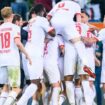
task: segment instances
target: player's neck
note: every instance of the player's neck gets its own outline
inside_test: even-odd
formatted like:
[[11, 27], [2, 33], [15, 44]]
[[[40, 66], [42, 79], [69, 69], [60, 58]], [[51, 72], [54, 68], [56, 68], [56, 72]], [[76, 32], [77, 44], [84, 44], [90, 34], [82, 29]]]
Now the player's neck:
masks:
[[12, 24], [12, 19], [10, 18], [6, 18], [8, 19], [4, 19], [4, 23], [11, 22]]

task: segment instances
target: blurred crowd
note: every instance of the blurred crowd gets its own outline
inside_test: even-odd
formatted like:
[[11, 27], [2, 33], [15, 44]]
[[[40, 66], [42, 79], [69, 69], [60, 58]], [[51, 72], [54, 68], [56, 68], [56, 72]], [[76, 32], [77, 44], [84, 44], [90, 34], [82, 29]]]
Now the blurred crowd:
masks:
[[[20, 14], [23, 18], [23, 20], [27, 20], [28, 13], [29, 9], [30, 8], [37, 3], [42, 3], [46, 8], [47, 12], [51, 10], [51, 8], [58, 2], [62, 0], [0, 0], [0, 9], [1, 9], [5, 6], [11, 6], [13, 10], [14, 13], [16, 13]], [[85, 9], [90, 17], [90, 21], [93, 22], [98, 22], [103, 21], [103, 20], [105, 13], [105, 0], [74, 0], [76, 1], [80, 4], [81, 8]], [[0, 20], [2, 19], [0, 15]]]

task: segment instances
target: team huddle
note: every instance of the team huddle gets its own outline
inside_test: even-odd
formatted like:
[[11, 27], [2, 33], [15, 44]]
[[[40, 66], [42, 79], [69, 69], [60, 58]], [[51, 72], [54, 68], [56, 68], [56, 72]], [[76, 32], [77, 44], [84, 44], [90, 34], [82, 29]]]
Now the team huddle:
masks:
[[[105, 38], [104, 33], [105, 33], [105, 29], [100, 30], [96, 27], [88, 23], [89, 18], [85, 11], [80, 8], [79, 4], [71, 0], [63, 0], [56, 4], [49, 13], [45, 16], [45, 9], [42, 4], [38, 4], [31, 8], [29, 15], [29, 20], [26, 26], [22, 28], [28, 33], [27, 40], [24, 45], [21, 41], [21, 27], [16, 24], [18, 20], [19, 15], [13, 14], [11, 7], [5, 7], [1, 10], [1, 14], [5, 22], [0, 25], [0, 80], [0, 84], [3, 84], [1, 91], [0, 98], [0, 105], [27, 105], [30, 99], [32, 100], [31, 105], [39, 105], [39, 100], [41, 97], [43, 105], [62, 105], [67, 98], [69, 105], [95, 105], [94, 98], [95, 100], [96, 95], [94, 83], [96, 77], [95, 72], [95, 61], [99, 66], [100, 63], [95, 55], [95, 50], [96, 42], [101, 41], [104, 43]], [[21, 71], [20, 66], [22, 62], [22, 68], [24, 71], [26, 81], [29, 79], [30, 83], [25, 85], [26, 86], [21, 87]], [[104, 73], [104, 52], [103, 54], [102, 71], [102, 75], [101, 82], [105, 84]], [[13, 22], [14, 18], [17, 18], [16, 22]]]

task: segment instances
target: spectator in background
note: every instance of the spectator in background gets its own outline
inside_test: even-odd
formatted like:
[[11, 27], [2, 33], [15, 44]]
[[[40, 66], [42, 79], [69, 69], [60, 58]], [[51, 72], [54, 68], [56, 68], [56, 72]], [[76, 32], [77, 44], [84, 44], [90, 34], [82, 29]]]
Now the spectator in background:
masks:
[[100, 4], [101, 16], [101, 20], [103, 21], [105, 13], [105, 0], [100, 0]]
[[81, 7], [83, 9], [85, 6], [89, 1], [90, 0], [77, 0]]
[[95, 2], [94, 0], [91, 0], [90, 3], [89, 3], [85, 6], [85, 10], [86, 10], [90, 17], [90, 20], [88, 21], [95, 22], [100, 22], [101, 21], [101, 17], [100, 6], [99, 1]]
[[16, 14], [20, 14], [22, 16], [23, 20], [26, 20], [27, 18], [27, 13], [28, 9], [27, 0], [13, 0], [15, 1], [11, 3], [11, 7], [12, 7], [14, 13]]
[[60, 2], [62, 0], [52, 0], [52, 7], [54, 7], [56, 3]]
[[43, 4], [46, 9], [47, 13], [48, 12], [52, 9], [52, 0], [34, 0], [34, 4]]

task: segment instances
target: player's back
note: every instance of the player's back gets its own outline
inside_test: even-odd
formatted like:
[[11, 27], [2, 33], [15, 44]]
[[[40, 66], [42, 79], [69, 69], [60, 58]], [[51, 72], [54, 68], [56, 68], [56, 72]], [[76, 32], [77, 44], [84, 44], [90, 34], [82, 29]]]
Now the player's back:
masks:
[[43, 17], [37, 16], [37, 17], [30, 20], [29, 23], [29, 27], [28, 42], [26, 44], [25, 48], [26, 48], [28, 52], [31, 56], [36, 56], [34, 55], [39, 56], [37, 55], [41, 56], [40, 55], [42, 56], [43, 55], [44, 43], [45, 35], [46, 35], [48, 30], [47, 30], [49, 25], [48, 20]]
[[[56, 16], [57, 14], [57, 17], [61, 18], [63, 18], [61, 16], [63, 16], [67, 18], [68, 18], [69, 15], [69, 19], [72, 19], [73, 21], [74, 16], [76, 13], [80, 13], [80, 8], [79, 4], [75, 3], [77, 2], [71, 1], [60, 1], [62, 2], [58, 2], [55, 6], [48, 14], [49, 15]], [[59, 17], [59, 16], [60, 16], [60, 17]]]
[[[1, 58], [0, 63], [1, 66], [8, 65], [19, 65], [19, 52], [17, 47], [14, 41], [14, 40], [16, 37], [20, 37], [20, 28], [14, 24], [13, 24], [9, 22], [5, 22], [7, 23], [3, 23], [0, 27], [0, 60]], [[11, 59], [11, 63], [10, 61]]]
[[[52, 62], [57, 63], [58, 59], [60, 54], [59, 55], [60, 51], [59, 47], [62, 45], [64, 45], [63, 40], [61, 36], [58, 35], [56, 36], [47, 43], [47, 49], [46, 47], [47, 52], [44, 56], [45, 61], [50, 62]], [[46, 43], [45, 44], [46, 46]]]

